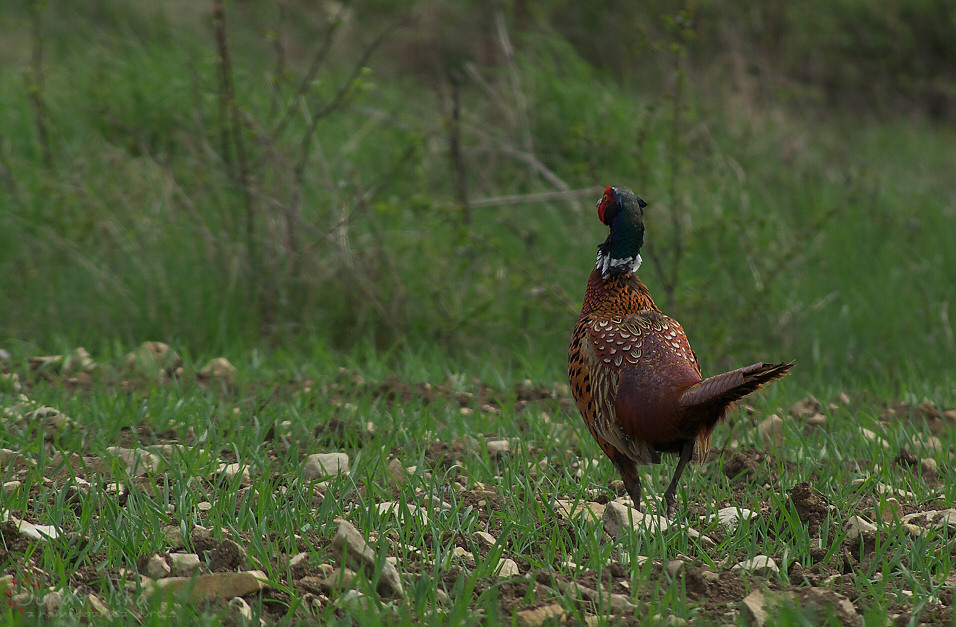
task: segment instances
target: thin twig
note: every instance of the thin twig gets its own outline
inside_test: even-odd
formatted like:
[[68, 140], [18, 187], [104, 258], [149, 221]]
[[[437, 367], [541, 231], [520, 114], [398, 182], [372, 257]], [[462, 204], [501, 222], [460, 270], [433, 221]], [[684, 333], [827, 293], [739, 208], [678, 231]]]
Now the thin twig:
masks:
[[597, 195], [603, 189], [599, 186], [585, 188], [574, 190], [543, 192], [527, 194], [520, 194], [494, 197], [472, 200], [471, 203], [472, 207], [491, 207], [530, 203], [570, 200], [574, 200]]
[[289, 100], [289, 105], [284, 110], [282, 116], [275, 126], [271, 134], [271, 138], [274, 142], [283, 132], [293, 116], [301, 106], [328, 54], [334, 40], [334, 36], [342, 23], [343, 14], [347, 7], [347, 3], [339, 3], [337, 12], [329, 21], [329, 25], [323, 36], [323, 40], [313, 56], [307, 71], [303, 75], [295, 92]]
[[302, 138], [300, 145], [299, 156], [293, 168], [294, 179], [298, 185], [302, 185], [305, 168], [317, 125], [321, 120], [342, 105], [374, 52], [381, 46], [392, 31], [402, 25], [405, 21], [398, 21], [391, 24], [380, 33], [365, 49], [359, 59], [355, 64], [350, 75], [341, 86], [333, 98], [324, 106], [315, 111], [311, 111], [308, 127]]
[[527, 103], [520, 85], [519, 74], [514, 51], [508, 32], [503, 12], [499, 8], [495, 13], [495, 23], [500, 43], [506, 62], [509, 80], [511, 87], [518, 119], [518, 130], [521, 135], [523, 148], [526, 153], [533, 154], [534, 147], [527, 110]]
[[[239, 170], [231, 174], [241, 191], [245, 213], [245, 224], [247, 276], [253, 283], [254, 293], [258, 291], [257, 271], [258, 259], [255, 237], [255, 210], [252, 196], [249, 191], [251, 189], [249, 164], [246, 154], [241, 122], [235, 95], [231, 57], [227, 36], [225, 8], [223, 0], [213, 0], [213, 24], [220, 64], [220, 110], [223, 126], [222, 134], [223, 152], [227, 164], [230, 164], [228, 147], [230, 143], [236, 154], [236, 166]], [[256, 293], [255, 298], [260, 296]]]
[[461, 107], [462, 75], [456, 68], [449, 72], [448, 77], [452, 93], [452, 109], [449, 124], [449, 146], [450, 160], [455, 177], [456, 185], [456, 190], [464, 224], [471, 225], [471, 215], [467, 187], [467, 179], [461, 145]]
[[30, 78], [28, 86], [29, 98], [34, 110], [34, 118], [42, 161], [47, 168], [52, 168], [52, 153], [50, 143], [48, 127], [48, 113], [44, 99], [44, 90], [45, 78], [43, 70], [43, 40], [41, 26], [41, 18], [47, 2], [43, 0], [30, 0], [32, 56]]

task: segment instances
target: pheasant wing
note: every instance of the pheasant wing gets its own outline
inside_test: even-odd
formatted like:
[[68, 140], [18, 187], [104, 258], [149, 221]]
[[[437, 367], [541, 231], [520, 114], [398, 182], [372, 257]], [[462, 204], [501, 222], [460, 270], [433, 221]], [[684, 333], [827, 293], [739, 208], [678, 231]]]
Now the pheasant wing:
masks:
[[619, 372], [619, 388], [615, 403], [617, 420], [623, 432], [632, 438], [650, 443], [657, 451], [678, 451], [687, 439], [695, 437], [698, 425], [685, 422], [680, 400], [683, 390], [701, 381], [699, 365], [680, 324], [656, 310], [646, 310], [631, 315], [623, 320], [620, 334], [625, 341], [631, 340], [631, 349], [626, 351]]
[[659, 454], [646, 442], [632, 437], [624, 431], [618, 418], [617, 400], [621, 390], [621, 376], [626, 364], [636, 357], [639, 362], [644, 340], [641, 333], [627, 328], [622, 318], [612, 317], [608, 319], [595, 319], [588, 322], [581, 344], [581, 353], [587, 364], [586, 369], [589, 374], [589, 398], [583, 399], [592, 418], [589, 422], [593, 432], [602, 439], [608, 442], [638, 464], [659, 463]]

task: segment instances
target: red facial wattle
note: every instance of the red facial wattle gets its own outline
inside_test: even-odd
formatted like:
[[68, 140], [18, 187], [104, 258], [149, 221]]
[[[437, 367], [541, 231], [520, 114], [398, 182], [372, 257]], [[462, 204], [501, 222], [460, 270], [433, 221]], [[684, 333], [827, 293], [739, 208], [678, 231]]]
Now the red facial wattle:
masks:
[[597, 206], [597, 210], [599, 218], [603, 224], [607, 225], [608, 223], [605, 219], [606, 212], [609, 207], [615, 203], [615, 200], [612, 187], [610, 185], [605, 191]]

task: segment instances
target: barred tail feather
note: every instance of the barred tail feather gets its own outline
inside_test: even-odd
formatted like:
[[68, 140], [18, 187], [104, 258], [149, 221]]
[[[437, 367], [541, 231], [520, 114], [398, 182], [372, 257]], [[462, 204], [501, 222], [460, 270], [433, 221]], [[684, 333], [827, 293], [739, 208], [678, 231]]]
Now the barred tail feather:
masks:
[[702, 409], [706, 408], [721, 409], [753, 392], [762, 386], [785, 375], [793, 365], [793, 361], [775, 364], [758, 363], [707, 378], [686, 389], [681, 396], [680, 404], [683, 409]]

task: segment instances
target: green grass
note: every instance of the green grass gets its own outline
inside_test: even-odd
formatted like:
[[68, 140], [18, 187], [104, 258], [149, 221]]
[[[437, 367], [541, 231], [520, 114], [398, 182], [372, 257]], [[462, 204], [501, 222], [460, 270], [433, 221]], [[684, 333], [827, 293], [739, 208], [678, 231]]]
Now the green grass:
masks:
[[[303, 584], [288, 570], [287, 557], [306, 550], [310, 572], [335, 559], [329, 543], [339, 516], [372, 537], [380, 559], [394, 555], [405, 578], [406, 597], [401, 603], [379, 599], [374, 592], [375, 572], [352, 585], [366, 594], [370, 605], [351, 608], [333, 592], [316, 619], [330, 622], [471, 624], [481, 608], [484, 622], [510, 622], [514, 611], [556, 602], [578, 620], [611, 611], [605, 602], [583, 606], [555, 581], [594, 581], [594, 577], [628, 582], [637, 616], [672, 615], [700, 623], [740, 621], [738, 603], [715, 591], [709, 601], [687, 591], [694, 584], [662, 572], [662, 564], [677, 557], [730, 578], [729, 566], [758, 554], [770, 555], [790, 575], [740, 578], [749, 590], [765, 586], [798, 592], [807, 585], [794, 574], [795, 563], [820, 581], [833, 572], [838, 578], [837, 592], [850, 597], [867, 624], [880, 624], [887, 610], [913, 618], [940, 608], [951, 563], [949, 532], [932, 531], [914, 537], [897, 524], [882, 524], [876, 546], [858, 547], [847, 541], [842, 525], [856, 513], [872, 519], [877, 482], [914, 492], [913, 499], [900, 498], [907, 511], [951, 506], [956, 497], [949, 453], [955, 443], [952, 430], [940, 431], [942, 451], [917, 453], [939, 461], [938, 483], [932, 489], [916, 471], [893, 462], [897, 452], [928, 432], [925, 420], [904, 415], [885, 424], [880, 403], [861, 398], [827, 411], [827, 427], [808, 431], [799, 418], [786, 419], [783, 442], [753, 476], [731, 480], [720, 471], [731, 452], [702, 467], [689, 469], [679, 492], [685, 523], [718, 539], [716, 547], [706, 549], [681, 529], [629, 534], [616, 541], [587, 518], [565, 523], [555, 509], [555, 500], [592, 501], [617, 477], [577, 417], [560, 398], [535, 401], [516, 412], [520, 379], [510, 378], [484, 386], [461, 378], [449, 381], [442, 361], [409, 358], [403, 378], [378, 379], [391, 368], [368, 359], [368, 369], [341, 371], [333, 366], [277, 358], [239, 360], [239, 382], [229, 391], [197, 384], [190, 373], [198, 367], [187, 361], [183, 378], [162, 385], [133, 377], [131, 391], [121, 392], [107, 361], [94, 384], [77, 391], [37, 378], [25, 390], [32, 401], [61, 409], [77, 423], [58, 434], [21, 420], [7, 421], [0, 444], [37, 461], [34, 469], [6, 465], [1, 478], [23, 480], [22, 489], [0, 496], [0, 508], [35, 523], [54, 525], [68, 534], [63, 539], [14, 547], [8, 532], [4, 571], [39, 582], [42, 590], [72, 590], [81, 582], [113, 611], [110, 621], [92, 616], [94, 624], [154, 619], [158, 611], [131, 576], [144, 557], [176, 549], [164, 530], [169, 524], [183, 531], [186, 551], [194, 550], [193, 526], [210, 528], [213, 538], [240, 537], [251, 567], [263, 568], [276, 587], [248, 600], [271, 621], [305, 621]], [[109, 458], [106, 446], [148, 446], [177, 440], [186, 445], [145, 478], [132, 477], [120, 462], [95, 463]], [[351, 475], [333, 478], [321, 499], [301, 473], [305, 456], [322, 451], [349, 452]], [[787, 490], [806, 480], [835, 506], [818, 533], [809, 533], [790, 501]], [[786, 378], [752, 401], [758, 419], [797, 400], [804, 390]], [[744, 414], [736, 412], [715, 434], [716, 448], [735, 438], [741, 450], [764, 447]], [[225, 621], [224, 604], [197, 605], [172, 598], [174, 623]], [[697, 519], [729, 503], [759, 512], [729, 533]], [[647, 468], [647, 504], [658, 503], [674, 462]], [[501, 411], [461, 412], [454, 393], [470, 393], [501, 405]], [[237, 461], [250, 471], [251, 486], [218, 475], [219, 461]], [[500, 556], [518, 560], [523, 576], [499, 581], [492, 572]], [[489, 434], [512, 441], [512, 453], [504, 458], [491, 457], [482, 443]], [[392, 457], [417, 468], [399, 488], [390, 477], [386, 467]], [[812, 606], [794, 605], [780, 616], [797, 624], [822, 618]], [[41, 620], [37, 601], [7, 618], [16, 623]], [[429, 399], [402, 382], [428, 381], [445, 395]], [[859, 427], [871, 428], [891, 443], [888, 449], [860, 438]], [[499, 540], [493, 548], [482, 550], [473, 535], [486, 530]], [[458, 545], [480, 557], [472, 567], [451, 554]], [[79, 475], [92, 482], [89, 490], [76, 496], [67, 489]], [[115, 480], [130, 490], [122, 505], [106, 488]], [[377, 503], [398, 502], [397, 514], [380, 514]], [[58, 455], [82, 454], [80, 466], [64, 464]], [[430, 494], [447, 502], [448, 510], [429, 508]], [[405, 506], [426, 507], [427, 521], [410, 514]], [[26, 364], [12, 368], [31, 382]], [[83, 615], [82, 597], [69, 598]], [[840, 575], [840, 563], [854, 564]]]

